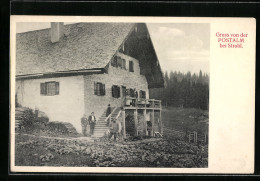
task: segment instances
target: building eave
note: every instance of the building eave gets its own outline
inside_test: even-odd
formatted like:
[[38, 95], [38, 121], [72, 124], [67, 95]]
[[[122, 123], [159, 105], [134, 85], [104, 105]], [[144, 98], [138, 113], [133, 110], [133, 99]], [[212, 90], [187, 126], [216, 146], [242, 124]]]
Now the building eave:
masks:
[[85, 75], [96, 74], [100, 74], [105, 73], [105, 72], [104, 68], [97, 68], [95, 69], [87, 69], [77, 70], [63, 71], [57, 72], [39, 73], [35, 74], [17, 75], [16, 78], [17, 80], [22, 79], [32, 79], [43, 78], [60, 77], [72, 76]]

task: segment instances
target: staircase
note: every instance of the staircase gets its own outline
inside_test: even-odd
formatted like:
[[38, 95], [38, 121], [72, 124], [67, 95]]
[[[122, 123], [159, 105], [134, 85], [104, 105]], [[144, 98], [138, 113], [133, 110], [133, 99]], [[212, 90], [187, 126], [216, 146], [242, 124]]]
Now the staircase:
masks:
[[18, 129], [20, 126], [20, 122], [23, 120], [24, 114], [25, 111], [29, 109], [28, 108], [20, 107], [16, 107], [15, 110], [15, 129]]
[[[92, 137], [99, 138], [103, 136], [104, 136], [105, 132], [110, 128], [107, 126], [106, 115], [106, 109], [103, 114], [101, 116], [97, 122], [95, 126], [94, 133], [92, 136]], [[120, 112], [121, 112], [120, 107], [111, 107], [112, 113], [111, 111], [112, 116], [111, 114], [111, 119], [116, 118]]]

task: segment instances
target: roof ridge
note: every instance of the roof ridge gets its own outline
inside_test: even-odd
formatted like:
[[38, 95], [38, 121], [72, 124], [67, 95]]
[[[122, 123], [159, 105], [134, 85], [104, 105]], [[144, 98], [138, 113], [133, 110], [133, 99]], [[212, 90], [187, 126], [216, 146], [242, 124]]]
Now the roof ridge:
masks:
[[[45, 28], [36, 30], [30, 30], [25, 32], [17, 33], [15, 34], [24, 34], [34, 32], [47, 31], [45, 30], [51, 29], [51, 27], [47, 27], [49, 28]], [[85, 22], [76, 22], [78, 23], [73, 23], [64, 25], [64, 27], [70, 26], [83, 23]]]

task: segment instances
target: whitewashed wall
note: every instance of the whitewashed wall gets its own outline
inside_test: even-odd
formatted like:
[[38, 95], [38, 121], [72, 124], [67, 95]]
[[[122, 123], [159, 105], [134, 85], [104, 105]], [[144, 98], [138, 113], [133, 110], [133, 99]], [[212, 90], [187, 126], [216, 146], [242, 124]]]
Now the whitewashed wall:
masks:
[[[99, 118], [106, 109], [108, 104], [111, 104], [112, 107], [118, 107], [123, 106], [123, 102], [124, 100], [122, 96], [122, 90], [121, 86], [125, 86], [127, 88], [136, 88], [137, 91], [141, 90], [146, 91], [147, 98], [149, 98], [149, 94], [147, 81], [144, 75], [140, 75], [140, 70], [139, 63], [136, 59], [120, 54], [122, 58], [126, 59], [126, 66], [127, 70], [126, 70], [109, 65], [108, 74], [100, 74], [90, 75], [84, 76], [84, 83], [85, 91], [84, 95], [85, 105], [85, 113], [89, 114], [94, 111], [97, 118]], [[100, 96], [94, 95], [94, 81], [104, 83], [106, 90], [106, 96]], [[116, 98], [112, 97], [112, 85], [116, 85], [120, 86], [121, 94], [121, 98]], [[129, 72], [129, 60], [132, 60], [134, 63], [134, 72]]]
[[[22, 106], [27, 107], [34, 109], [37, 107], [40, 110], [46, 113], [51, 121], [59, 121], [72, 123], [79, 133], [81, 130], [81, 126], [80, 119], [84, 112], [84, 87], [83, 76], [72, 76], [70, 77], [65, 77], [49, 78], [41, 79], [19, 80], [16, 81], [16, 89], [17, 93], [18, 101]], [[59, 82], [60, 91], [59, 89], [59, 95], [50, 96], [40, 95], [40, 83], [48, 82], [49, 81], [55, 81]]]

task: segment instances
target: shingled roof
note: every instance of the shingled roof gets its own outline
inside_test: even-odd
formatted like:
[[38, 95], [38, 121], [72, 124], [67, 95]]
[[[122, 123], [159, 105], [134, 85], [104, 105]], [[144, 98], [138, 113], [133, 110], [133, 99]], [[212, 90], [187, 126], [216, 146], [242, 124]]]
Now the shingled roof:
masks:
[[64, 25], [64, 37], [61, 38], [59, 42], [53, 43], [50, 40], [50, 28], [46, 29], [17, 34], [16, 41], [16, 76], [23, 75], [29, 75], [42, 73], [46, 74], [50, 73], [68, 71], [103, 68], [108, 64], [110, 60], [129, 33], [135, 24], [133, 23], [80, 23], [76, 24]]

